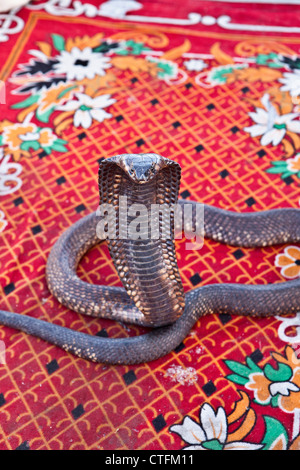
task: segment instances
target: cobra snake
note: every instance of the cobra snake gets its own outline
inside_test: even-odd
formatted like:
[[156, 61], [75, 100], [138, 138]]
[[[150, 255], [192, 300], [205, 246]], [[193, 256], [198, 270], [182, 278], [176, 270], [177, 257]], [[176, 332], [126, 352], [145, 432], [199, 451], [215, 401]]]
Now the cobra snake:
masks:
[[[62, 234], [52, 248], [46, 265], [46, 278], [50, 292], [64, 305], [78, 313], [151, 327], [151, 332], [128, 338], [113, 338], [94, 336], [28, 316], [0, 310], [0, 323], [38, 337], [82, 358], [96, 362], [114, 364], [135, 364], [155, 360], [175, 349], [189, 333], [196, 321], [204, 315], [213, 313], [264, 317], [294, 312], [300, 309], [300, 280], [264, 285], [220, 284], [210, 284], [195, 288], [184, 294], [176, 258], [174, 236], [176, 225], [175, 211], [171, 209], [169, 219], [171, 236], [163, 238], [164, 219], [159, 212], [156, 219], [159, 229], [157, 238], [148, 237], [149, 221], [143, 219], [142, 208], [148, 209], [154, 205], [166, 205], [172, 208], [177, 202], [182, 205], [187, 201], [178, 199], [181, 171], [180, 164], [155, 154], [126, 154], [104, 159], [99, 165], [99, 184], [100, 206], [108, 209], [102, 213], [94, 212], [79, 220]], [[276, 209], [254, 213], [237, 213], [210, 206], [204, 204], [204, 236], [233, 246], [262, 247], [285, 243], [297, 243], [300, 239], [300, 211], [292, 208]], [[115, 233], [107, 239], [108, 248], [115, 267], [124, 287], [92, 285], [78, 278], [76, 271], [79, 261], [89, 249], [100, 242], [98, 234], [99, 221], [104, 238], [108, 223], [113, 220]], [[128, 237], [128, 232], [124, 232], [124, 221], [120, 205], [123, 200], [139, 214], [140, 226], [134, 229], [140, 236]], [[192, 223], [195, 223], [197, 201], [188, 201], [192, 206]], [[135, 223], [134, 214], [128, 211], [127, 226]], [[109, 214], [109, 207], [116, 209]], [[111, 219], [113, 213], [118, 215]]]

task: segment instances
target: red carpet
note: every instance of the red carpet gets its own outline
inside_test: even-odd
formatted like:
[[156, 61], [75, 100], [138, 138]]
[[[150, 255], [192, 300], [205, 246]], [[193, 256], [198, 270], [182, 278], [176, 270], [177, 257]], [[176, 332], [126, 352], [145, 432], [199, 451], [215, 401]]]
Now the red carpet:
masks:
[[[300, 155], [300, 6], [286, 4], [192, 1], [145, 1], [67, 2], [52, 0], [34, 3], [0, 19], [1, 60], [0, 121], [0, 261], [1, 309], [28, 315], [92, 334], [120, 337], [138, 334], [139, 328], [81, 316], [61, 306], [49, 293], [45, 279], [45, 264], [51, 247], [63, 231], [81, 217], [95, 210], [98, 204], [97, 171], [99, 159], [117, 154], [155, 152], [180, 162], [182, 169], [181, 197], [240, 212], [257, 212], [268, 208], [299, 207]], [[190, 449], [299, 449], [300, 403], [299, 317], [258, 319], [214, 315], [201, 319], [178, 349], [159, 360], [136, 366], [105, 366], [78, 359], [47, 343], [1, 326], [1, 349], [5, 352], [0, 365], [0, 449], [131, 449], [171, 450]], [[234, 248], [206, 240], [202, 250], [186, 252], [184, 240], [177, 242], [178, 261], [185, 290], [212, 283], [233, 282], [263, 284], [283, 281], [300, 276], [300, 248], [287, 246], [258, 249]], [[82, 261], [78, 274], [90, 283], [121, 285], [104, 245], [93, 249]]]

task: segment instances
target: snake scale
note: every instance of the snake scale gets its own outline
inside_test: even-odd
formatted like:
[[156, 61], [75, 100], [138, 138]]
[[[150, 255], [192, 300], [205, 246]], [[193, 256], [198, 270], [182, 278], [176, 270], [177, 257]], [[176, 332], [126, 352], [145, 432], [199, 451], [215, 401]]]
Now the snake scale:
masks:
[[[184, 293], [177, 265], [174, 240], [175, 220], [174, 211], [170, 210], [170, 223], [171, 237], [148, 238], [149, 221], [143, 219], [142, 208], [157, 204], [172, 205], [177, 203], [181, 171], [179, 164], [156, 154], [125, 154], [105, 159], [100, 163], [99, 174], [100, 207], [115, 207], [115, 212], [94, 212], [79, 220], [60, 236], [50, 252], [46, 268], [46, 274], [49, 290], [62, 304], [78, 313], [151, 327], [151, 332], [130, 338], [112, 338], [93, 336], [28, 316], [0, 310], [0, 323], [46, 340], [79, 357], [96, 362], [114, 364], [132, 364], [146, 362], [156, 359], [175, 349], [186, 337], [197, 320], [204, 315], [213, 313], [264, 317], [294, 312], [300, 309], [300, 280], [265, 285], [211, 284], [196, 288]], [[300, 211], [292, 208], [276, 209], [254, 213], [236, 213], [210, 206], [204, 205], [204, 236], [233, 246], [260, 247], [286, 243], [296, 243], [300, 241]], [[116, 232], [107, 241], [110, 254], [124, 287], [114, 287], [88, 284], [76, 275], [77, 266], [84, 254], [92, 247], [100, 242], [98, 231], [100, 220], [103, 235], [113, 213], [118, 214], [114, 220]], [[125, 197], [129, 206], [134, 208], [139, 217], [138, 237], [129, 238], [124, 229], [120, 204]], [[164, 226], [164, 218], [158, 213], [156, 222], [161, 236]], [[192, 206], [193, 224], [198, 202], [188, 201]], [[134, 224], [134, 215], [128, 212], [127, 224]], [[184, 201], [179, 199], [178, 203], [182, 205]]]

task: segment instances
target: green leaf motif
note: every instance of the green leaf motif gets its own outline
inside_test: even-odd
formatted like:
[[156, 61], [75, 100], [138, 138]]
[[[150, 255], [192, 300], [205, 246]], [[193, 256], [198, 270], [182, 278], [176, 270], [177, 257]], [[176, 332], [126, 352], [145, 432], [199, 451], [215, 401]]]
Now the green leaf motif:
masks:
[[62, 144], [63, 145], [68, 143], [69, 142], [65, 140], [60, 138], [57, 138], [55, 142], [55, 143], [60, 144]]
[[262, 370], [250, 357], [246, 357], [246, 363], [249, 368], [250, 370], [251, 368], [251, 372], [262, 372]]
[[11, 106], [12, 109], [21, 109], [26, 108], [30, 106], [38, 101], [40, 97], [40, 95], [33, 95], [20, 102], [16, 103]]
[[293, 373], [292, 369], [286, 364], [280, 363], [278, 365], [278, 369], [273, 368], [270, 364], [267, 364], [264, 369], [264, 374], [267, 378], [268, 379], [273, 382], [285, 382], [289, 380], [292, 377]]
[[254, 362], [250, 357], [246, 357], [246, 365], [242, 364], [239, 362], [232, 360], [226, 360], [224, 361], [226, 365], [234, 374], [227, 376], [227, 379], [239, 384], [245, 385], [249, 381], [249, 377], [252, 373], [257, 372], [262, 372], [262, 369], [258, 366]]
[[34, 150], [38, 150], [40, 147], [40, 145], [38, 141], [23, 141], [20, 146], [21, 149], [25, 151], [29, 151], [30, 149]]
[[281, 437], [283, 441], [287, 446], [288, 440], [288, 436], [286, 430], [280, 421], [272, 417], [268, 416], [263, 416], [265, 423], [266, 428], [265, 429], [265, 434], [263, 438], [262, 442], [264, 445], [264, 449], [262, 450], [269, 450], [275, 442], [277, 440]]
[[283, 171], [281, 178], [284, 179], [288, 177], [289, 176], [293, 175], [294, 173], [289, 171], [285, 171], [284, 173]]
[[272, 163], [271, 161], [272, 165], [276, 166], [280, 166], [285, 167], [287, 166], [287, 162], [285, 161], [272, 161]]
[[282, 63], [280, 62], [278, 54], [272, 52], [269, 54], [258, 54], [258, 56], [256, 58], [256, 63], [259, 65], [265, 65], [272, 68], [278, 68], [282, 67]]
[[63, 153], [67, 151], [68, 150], [65, 146], [61, 144], [56, 141], [55, 140], [51, 147], [53, 151], [54, 149], [55, 151]]
[[124, 49], [120, 49], [116, 51], [116, 54], [121, 55], [131, 55], [129, 54], [135, 55], [139, 55], [144, 51], [151, 51], [151, 49], [147, 47], [145, 47], [143, 43], [138, 43], [133, 40], [129, 40], [124, 43], [125, 48]]
[[65, 41], [63, 37], [63, 36], [56, 34], [51, 34], [52, 38], [53, 44], [56, 49], [56, 50], [61, 51], [65, 50]]
[[275, 408], [279, 406], [279, 400], [281, 395], [278, 392], [276, 395], [271, 398], [271, 405], [274, 409]]
[[55, 106], [51, 106], [46, 112], [42, 113], [40, 113], [38, 109], [36, 112], [36, 118], [40, 121], [44, 123], [48, 123], [51, 115], [54, 110], [55, 110]]
[[50, 148], [48, 145], [47, 147], [45, 146], [42, 147], [43, 149], [47, 154], [48, 155], [50, 155], [52, 151], [51, 145]]
[[202, 442], [201, 446], [205, 448], [211, 450], [223, 450], [223, 446], [218, 439], [211, 439], [211, 440], [203, 442]]
[[297, 174], [299, 177], [299, 173], [296, 169], [296, 171], [291, 171], [287, 169], [287, 165], [288, 165], [287, 161], [274, 161], [272, 162], [271, 162], [273, 166], [265, 170], [267, 172], [265, 173], [274, 174], [281, 174], [281, 179], [284, 179], [292, 175]]
[[278, 165], [279, 166], [268, 168], [270, 169], [266, 169], [266, 172], [272, 174], [279, 174], [285, 172], [286, 166], [284, 168], [282, 165], [282, 167]]
[[77, 88], [77, 85], [72, 85], [74, 86], [71, 86], [65, 89], [60, 92], [57, 98], [60, 99], [66, 94], [73, 89]]
[[171, 75], [173, 74], [174, 70], [174, 68], [171, 64], [162, 62], [158, 62], [157, 64], [158, 68], [162, 69], [157, 73], [158, 77], [163, 78], [166, 76]]
[[214, 70], [211, 78], [214, 80], [215, 80], [222, 84], [222, 83], [226, 83], [228, 77], [226, 76], [233, 73], [234, 69], [233, 67], [229, 67], [227, 68]]
[[225, 362], [228, 368], [230, 369], [234, 372], [243, 377], [248, 378], [251, 371], [248, 367], [236, 361], [230, 360], [226, 360]]
[[246, 385], [248, 382], [249, 381], [248, 378], [242, 377], [240, 375], [234, 374], [230, 374], [225, 378], [239, 385]]

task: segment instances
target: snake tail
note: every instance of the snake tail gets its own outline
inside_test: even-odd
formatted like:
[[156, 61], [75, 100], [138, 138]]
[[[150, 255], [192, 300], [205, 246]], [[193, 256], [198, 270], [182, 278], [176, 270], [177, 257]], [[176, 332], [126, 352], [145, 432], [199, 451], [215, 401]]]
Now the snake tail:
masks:
[[185, 311], [177, 321], [170, 325], [154, 329], [148, 333], [128, 338], [110, 338], [94, 336], [31, 317], [0, 310], [0, 323], [7, 326], [37, 337], [49, 342], [78, 357], [94, 362], [106, 364], [136, 364], [148, 362], [155, 360], [169, 353], [182, 343], [189, 334], [194, 325], [202, 316], [215, 313], [256, 317], [266, 317], [291, 313], [300, 310], [300, 279], [284, 283], [265, 285], [215, 284], [203, 286], [187, 292]]

